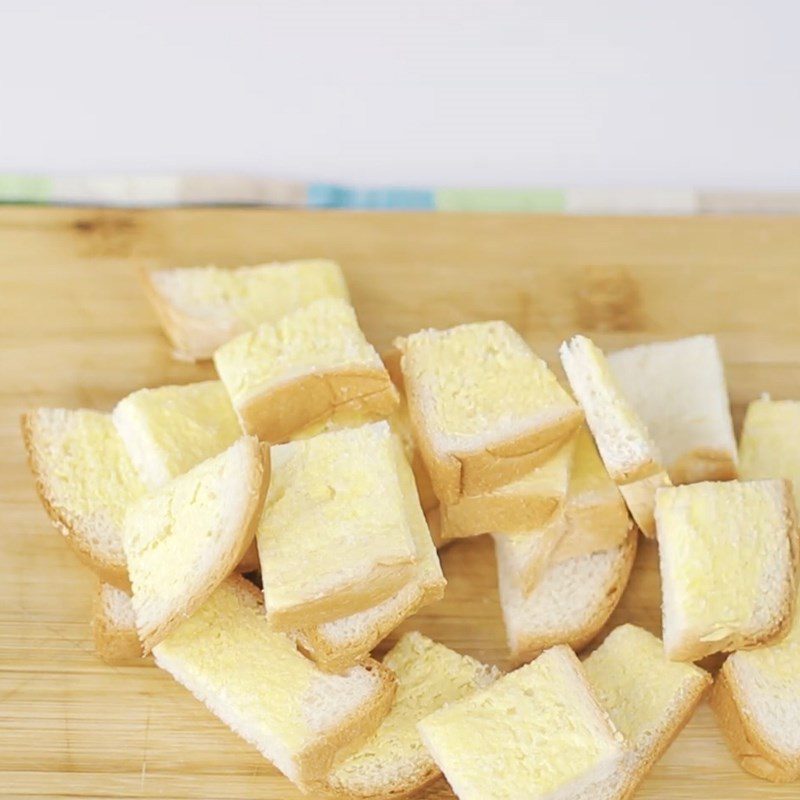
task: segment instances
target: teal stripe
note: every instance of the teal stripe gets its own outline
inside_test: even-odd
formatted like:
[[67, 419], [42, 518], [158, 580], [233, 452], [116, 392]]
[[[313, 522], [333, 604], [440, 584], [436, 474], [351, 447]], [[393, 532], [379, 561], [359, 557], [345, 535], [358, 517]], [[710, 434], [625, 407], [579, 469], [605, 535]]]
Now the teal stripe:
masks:
[[516, 212], [543, 213], [563, 213], [566, 206], [566, 194], [564, 190], [547, 189], [441, 189], [435, 192], [435, 206], [437, 210], [444, 211]]
[[51, 179], [43, 176], [9, 175], [0, 175], [0, 203], [44, 203], [49, 201], [51, 195], [52, 183]]
[[312, 208], [325, 208], [379, 210], [435, 210], [434, 194], [431, 190], [407, 188], [384, 188], [368, 189], [354, 188], [330, 184], [312, 184], [308, 186], [307, 205]]

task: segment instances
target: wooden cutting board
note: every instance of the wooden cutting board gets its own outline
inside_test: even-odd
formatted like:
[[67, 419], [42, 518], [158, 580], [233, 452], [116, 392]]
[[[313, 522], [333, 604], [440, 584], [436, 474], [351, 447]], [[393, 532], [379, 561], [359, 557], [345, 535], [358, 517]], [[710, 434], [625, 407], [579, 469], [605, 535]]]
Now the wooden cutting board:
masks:
[[[426, 326], [448, 326], [462, 321], [505, 318], [552, 363], [559, 341], [577, 331], [587, 332], [608, 348], [708, 331], [717, 334], [724, 354], [737, 424], [748, 401], [766, 390], [777, 397], [800, 397], [800, 218], [590, 218], [541, 216], [290, 212], [255, 210], [170, 210], [145, 212], [0, 208], [0, 519], [0, 794], [4, 797], [156, 797], [290, 800], [302, 796], [263, 759], [153, 665], [111, 669], [94, 658], [88, 624], [93, 578], [76, 561], [39, 506], [25, 462], [17, 420], [24, 408], [46, 404], [109, 410], [119, 398], [139, 387], [209, 378], [212, 368], [175, 363], [136, 282], [140, 267], [254, 263], [308, 256], [329, 256], [343, 264], [366, 335], [380, 348], [395, 336]], [[506, 659], [490, 543], [483, 538], [452, 545], [442, 556], [449, 584], [446, 599], [405, 623], [457, 649], [502, 667]], [[797, 798], [800, 786], [772, 786], [741, 772], [729, 754], [705, 703], [640, 789], [639, 798]], [[610, 626], [630, 620], [659, 633], [659, 590], [655, 548], [647, 542], [641, 549], [631, 581]], [[452, 796], [440, 785], [427, 798]]]

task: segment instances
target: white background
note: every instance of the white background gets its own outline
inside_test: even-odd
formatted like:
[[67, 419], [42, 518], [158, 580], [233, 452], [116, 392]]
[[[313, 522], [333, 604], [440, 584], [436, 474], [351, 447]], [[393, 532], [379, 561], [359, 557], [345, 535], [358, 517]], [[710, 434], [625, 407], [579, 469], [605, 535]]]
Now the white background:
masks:
[[530, 1], [344, 0], [115, 2], [0, 0], [0, 171], [231, 171], [285, 178], [386, 184], [800, 188], [800, 3], [771, 1], [655, 0]]

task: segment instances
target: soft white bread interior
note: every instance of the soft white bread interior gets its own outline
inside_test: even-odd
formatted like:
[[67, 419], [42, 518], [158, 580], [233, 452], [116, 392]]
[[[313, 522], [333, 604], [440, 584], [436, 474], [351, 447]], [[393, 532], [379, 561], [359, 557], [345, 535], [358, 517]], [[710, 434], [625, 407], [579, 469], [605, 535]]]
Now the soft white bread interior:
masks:
[[364, 414], [373, 419], [385, 418], [395, 411], [398, 401], [397, 393], [381, 360], [360, 329], [353, 308], [345, 300], [333, 298], [318, 300], [273, 322], [264, 323], [254, 330], [233, 339], [215, 352], [214, 363], [245, 430], [272, 444], [285, 442], [308, 426], [338, 415]]
[[21, 423], [23, 436], [39, 496], [51, 520], [81, 560], [104, 581], [123, 589], [130, 589], [126, 560], [122, 542], [122, 527], [127, 507], [144, 493], [145, 489], [108, 414], [93, 411], [41, 408], [22, 415]]
[[404, 798], [412, 795], [436, 779], [441, 773], [422, 743], [416, 725], [424, 717], [448, 703], [463, 699], [477, 689], [487, 687], [500, 676], [497, 670], [439, 644], [416, 632], [404, 635], [381, 662], [397, 677], [397, 692], [392, 707], [378, 729], [360, 749], [337, 765], [327, 777], [324, 787], [327, 793], [337, 797], [354, 799]]
[[91, 624], [96, 652], [103, 661], [112, 665], [138, 664], [145, 663], [142, 659], [143, 651], [137, 632], [131, 598], [127, 593], [109, 584], [98, 581], [93, 604], [93, 612]]
[[663, 636], [666, 655], [676, 660], [698, 660], [710, 654], [759, 646], [782, 636], [790, 625], [795, 596], [798, 543], [794, 503], [789, 483], [783, 480], [709, 482], [659, 489], [656, 506], [662, 588]]
[[446, 583], [432, 538], [416, 492], [414, 476], [399, 439], [395, 434], [393, 438], [398, 477], [403, 496], [405, 512], [415, 549], [414, 577], [392, 596], [368, 609], [295, 632], [295, 637], [302, 650], [308, 654], [319, 664], [329, 670], [341, 670], [364, 658], [373, 648], [405, 619], [422, 607], [440, 599], [443, 595]]
[[608, 354], [608, 363], [625, 396], [646, 426], [660, 452], [672, 482], [678, 484], [712, 480], [729, 480], [737, 477], [737, 451], [723, 364], [715, 337], [708, 335], [700, 335], [678, 340], [640, 345]]
[[255, 526], [264, 498], [269, 469], [265, 451], [254, 437], [242, 437], [222, 453], [205, 461], [141, 499], [129, 508], [123, 530], [123, 540], [132, 586], [132, 601], [139, 635], [147, 652], [196, 609], [233, 570], [241, 560], [253, 538]]
[[634, 561], [637, 547], [637, 532], [631, 529], [626, 540], [620, 547], [560, 561], [548, 567], [531, 593], [526, 595], [520, 587], [512, 561], [498, 559], [498, 579], [501, 608], [512, 662], [521, 663], [535, 657], [541, 651], [555, 644], [568, 644], [578, 652], [598, 634], [618, 603], [627, 584]]
[[272, 477], [257, 537], [267, 612], [272, 625], [281, 630], [312, 626], [362, 611], [384, 601], [415, 577], [416, 552], [398, 472], [394, 438], [386, 421], [338, 430], [271, 448]]
[[356, 747], [375, 731], [391, 705], [396, 685], [390, 671], [373, 661], [353, 667], [342, 675], [327, 674], [299, 653], [290, 638], [271, 629], [266, 620], [259, 591], [245, 579], [235, 576], [225, 580], [193, 615], [153, 648], [156, 663], [190, 691], [218, 717], [271, 761], [285, 775], [303, 789], [327, 774], [337, 753], [345, 746]]
[[609, 714], [613, 723], [629, 743], [629, 749], [612, 775], [591, 788], [587, 795], [593, 800], [619, 800], [630, 797], [647, 772], [662, 755], [689, 720], [707, 688], [711, 685], [711, 676], [695, 665], [671, 661], [665, 657], [661, 640], [637, 626], [627, 624], [614, 629], [603, 642], [583, 663], [588, 680], [602, 706]]
[[519, 479], [484, 493], [462, 497], [453, 504], [444, 503], [440, 505], [442, 534], [445, 539], [468, 537], [490, 532], [509, 533], [523, 533], [545, 526], [561, 511], [567, 494], [575, 441], [573, 435], [550, 458]]
[[581, 412], [545, 364], [507, 323], [498, 321], [462, 325], [446, 330], [424, 330], [394, 342], [401, 353], [401, 366], [415, 437], [440, 502], [454, 503], [462, 496], [488, 491], [525, 475], [552, 454], [553, 449], [576, 429], [581, 419]]
[[221, 452], [242, 436], [242, 431], [224, 386], [220, 381], [207, 381], [183, 385], [173, 385], [135, 391], [119, 402], [112, 413], [112, 419], [143, 482], [151, 489], [156, 488], [190, 469], [200, 462]]
[[146, 292], [174, 349], [175, 356], [183, 360], [209, 359], [218, 347], [233, 338], [266, 322], [271, 322], [320, 298], [333, 297], [349, 300], [343, 273], [336, 262], [317, 259], [225, 269], [212, 266], [146, 271], [142, 275]]
[[423, 742], [460, 800], [565, 798], [577, 796], [588, 787], [612, 774], [619, 764], [625, 750], [624, 740], [599, 703], [574, 653], [568, 647], [560, 646], [546, 651], [535, 661], [501, 678], [491, 685], [434, 712], [417, 723]]
[[652, 537], [655, 533], [653, 514], [656, 488], [670, 483], [662, 464], [661, 455], [646, 426], [624, 394], [602, 351], [588, 338], [579, 335], [561, 344], [560, 353], [562, 363], [572, 389], [582, 408], [602, 459], [610, 475], [619, 486], [633, 518], [645, 535]]

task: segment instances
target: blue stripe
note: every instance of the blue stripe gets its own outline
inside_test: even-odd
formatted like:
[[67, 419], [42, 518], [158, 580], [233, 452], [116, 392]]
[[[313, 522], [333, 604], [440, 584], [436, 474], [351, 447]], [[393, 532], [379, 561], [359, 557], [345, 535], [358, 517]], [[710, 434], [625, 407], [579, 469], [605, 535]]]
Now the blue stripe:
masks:
[[360, 189], [331, 184], [310, 184], [307, 193], [307, 205], [312, 208], [349, 209], [382, 210], [422, 210], [426, 211], [435, 209], [435, 195], [433, 191], [422, 189], [390, 188]]

